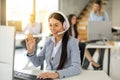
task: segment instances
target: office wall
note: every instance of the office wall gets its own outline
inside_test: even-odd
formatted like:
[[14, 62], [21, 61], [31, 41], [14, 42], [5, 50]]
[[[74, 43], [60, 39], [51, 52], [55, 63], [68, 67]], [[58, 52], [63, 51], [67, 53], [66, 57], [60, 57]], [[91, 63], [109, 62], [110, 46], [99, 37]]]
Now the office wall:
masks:
[[74, 14], [78, 15], [89, 1], [90, 0], [59, 0], [60, 4], [59, 2], [59, 10], [66, 14], [67, 15], [72, 13], [76, 13]]
[[120, 0], [112, 0], [112, 22], [113, 26], [119, 26], [120, 28], [120, 8], [119, 10], [120, 6]]

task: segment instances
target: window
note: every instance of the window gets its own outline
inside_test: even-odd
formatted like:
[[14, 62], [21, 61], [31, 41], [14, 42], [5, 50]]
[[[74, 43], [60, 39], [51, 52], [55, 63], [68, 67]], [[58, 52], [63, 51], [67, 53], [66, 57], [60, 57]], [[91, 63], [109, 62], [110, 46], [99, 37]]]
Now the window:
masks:
[[[51, 11], [55, 11], [58, 10], [58, 4], [59, 0], [51, 0], [53, 1], [49, 0], [6, 0], [6, 22], [7, 26], [9, 23], [7, 23], [12, 21], [15, 22], [20, 22], [21, 20], [22, 26], [22, 30], [29, 21], [29, 15], [35, 11], [33, 11], [35, 8], [36, 21], [41, 23], [42, 25], [43, 33], [44, 31], [45, 35], [48, 35], [50, 31], [49, 32], [48, 23], [48, 16]], [[35, 5], [32, 4], [35, 3]]]

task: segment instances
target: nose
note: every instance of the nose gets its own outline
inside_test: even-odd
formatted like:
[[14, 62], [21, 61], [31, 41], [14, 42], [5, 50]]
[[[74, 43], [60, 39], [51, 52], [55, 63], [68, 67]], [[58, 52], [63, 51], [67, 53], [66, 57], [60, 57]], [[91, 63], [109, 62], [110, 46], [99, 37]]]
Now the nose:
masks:
[[53, 34], [56, 30], [54, 26], [51, 26], [50, 29]]

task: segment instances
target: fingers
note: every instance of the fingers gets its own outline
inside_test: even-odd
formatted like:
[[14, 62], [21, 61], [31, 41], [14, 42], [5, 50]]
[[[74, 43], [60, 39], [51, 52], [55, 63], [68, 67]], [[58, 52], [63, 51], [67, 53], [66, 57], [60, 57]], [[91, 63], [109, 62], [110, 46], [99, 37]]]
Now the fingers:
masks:
[[32, 34], [28, 34], [27, 37], [28, 39], [32, 39], [33, 37], [33, 35]]
[[28, 52], [33, 52], [36, 44], [34, 43], [36, 43], [34, 37], [33, 39], [33, 35], [32, 34], [28, 34], [27, 37], [28, 38], [24, 41], [26, 41], [26, 45]]
[[42, 73], [40, 74], [36, 77], [41, 79], [42, 77], [42, 79], [49, 78], [49, 74], [47, 73]]
[[51, 78], [55, 79], [59, 77], [55, 74], [57, 73], [44, 72], [46, 73], [42, 73], [37, 76], [37, 78], [43, 78], [43, 79], [47, 78]]

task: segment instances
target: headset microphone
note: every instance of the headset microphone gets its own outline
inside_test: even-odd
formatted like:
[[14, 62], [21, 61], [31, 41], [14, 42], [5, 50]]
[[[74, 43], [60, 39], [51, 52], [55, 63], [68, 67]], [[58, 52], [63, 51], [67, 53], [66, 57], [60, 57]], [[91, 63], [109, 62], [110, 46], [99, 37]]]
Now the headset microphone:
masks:
[[63, 31], [58, 33], [58, 35], [65, 33], [67, 30], [65, 30]]

